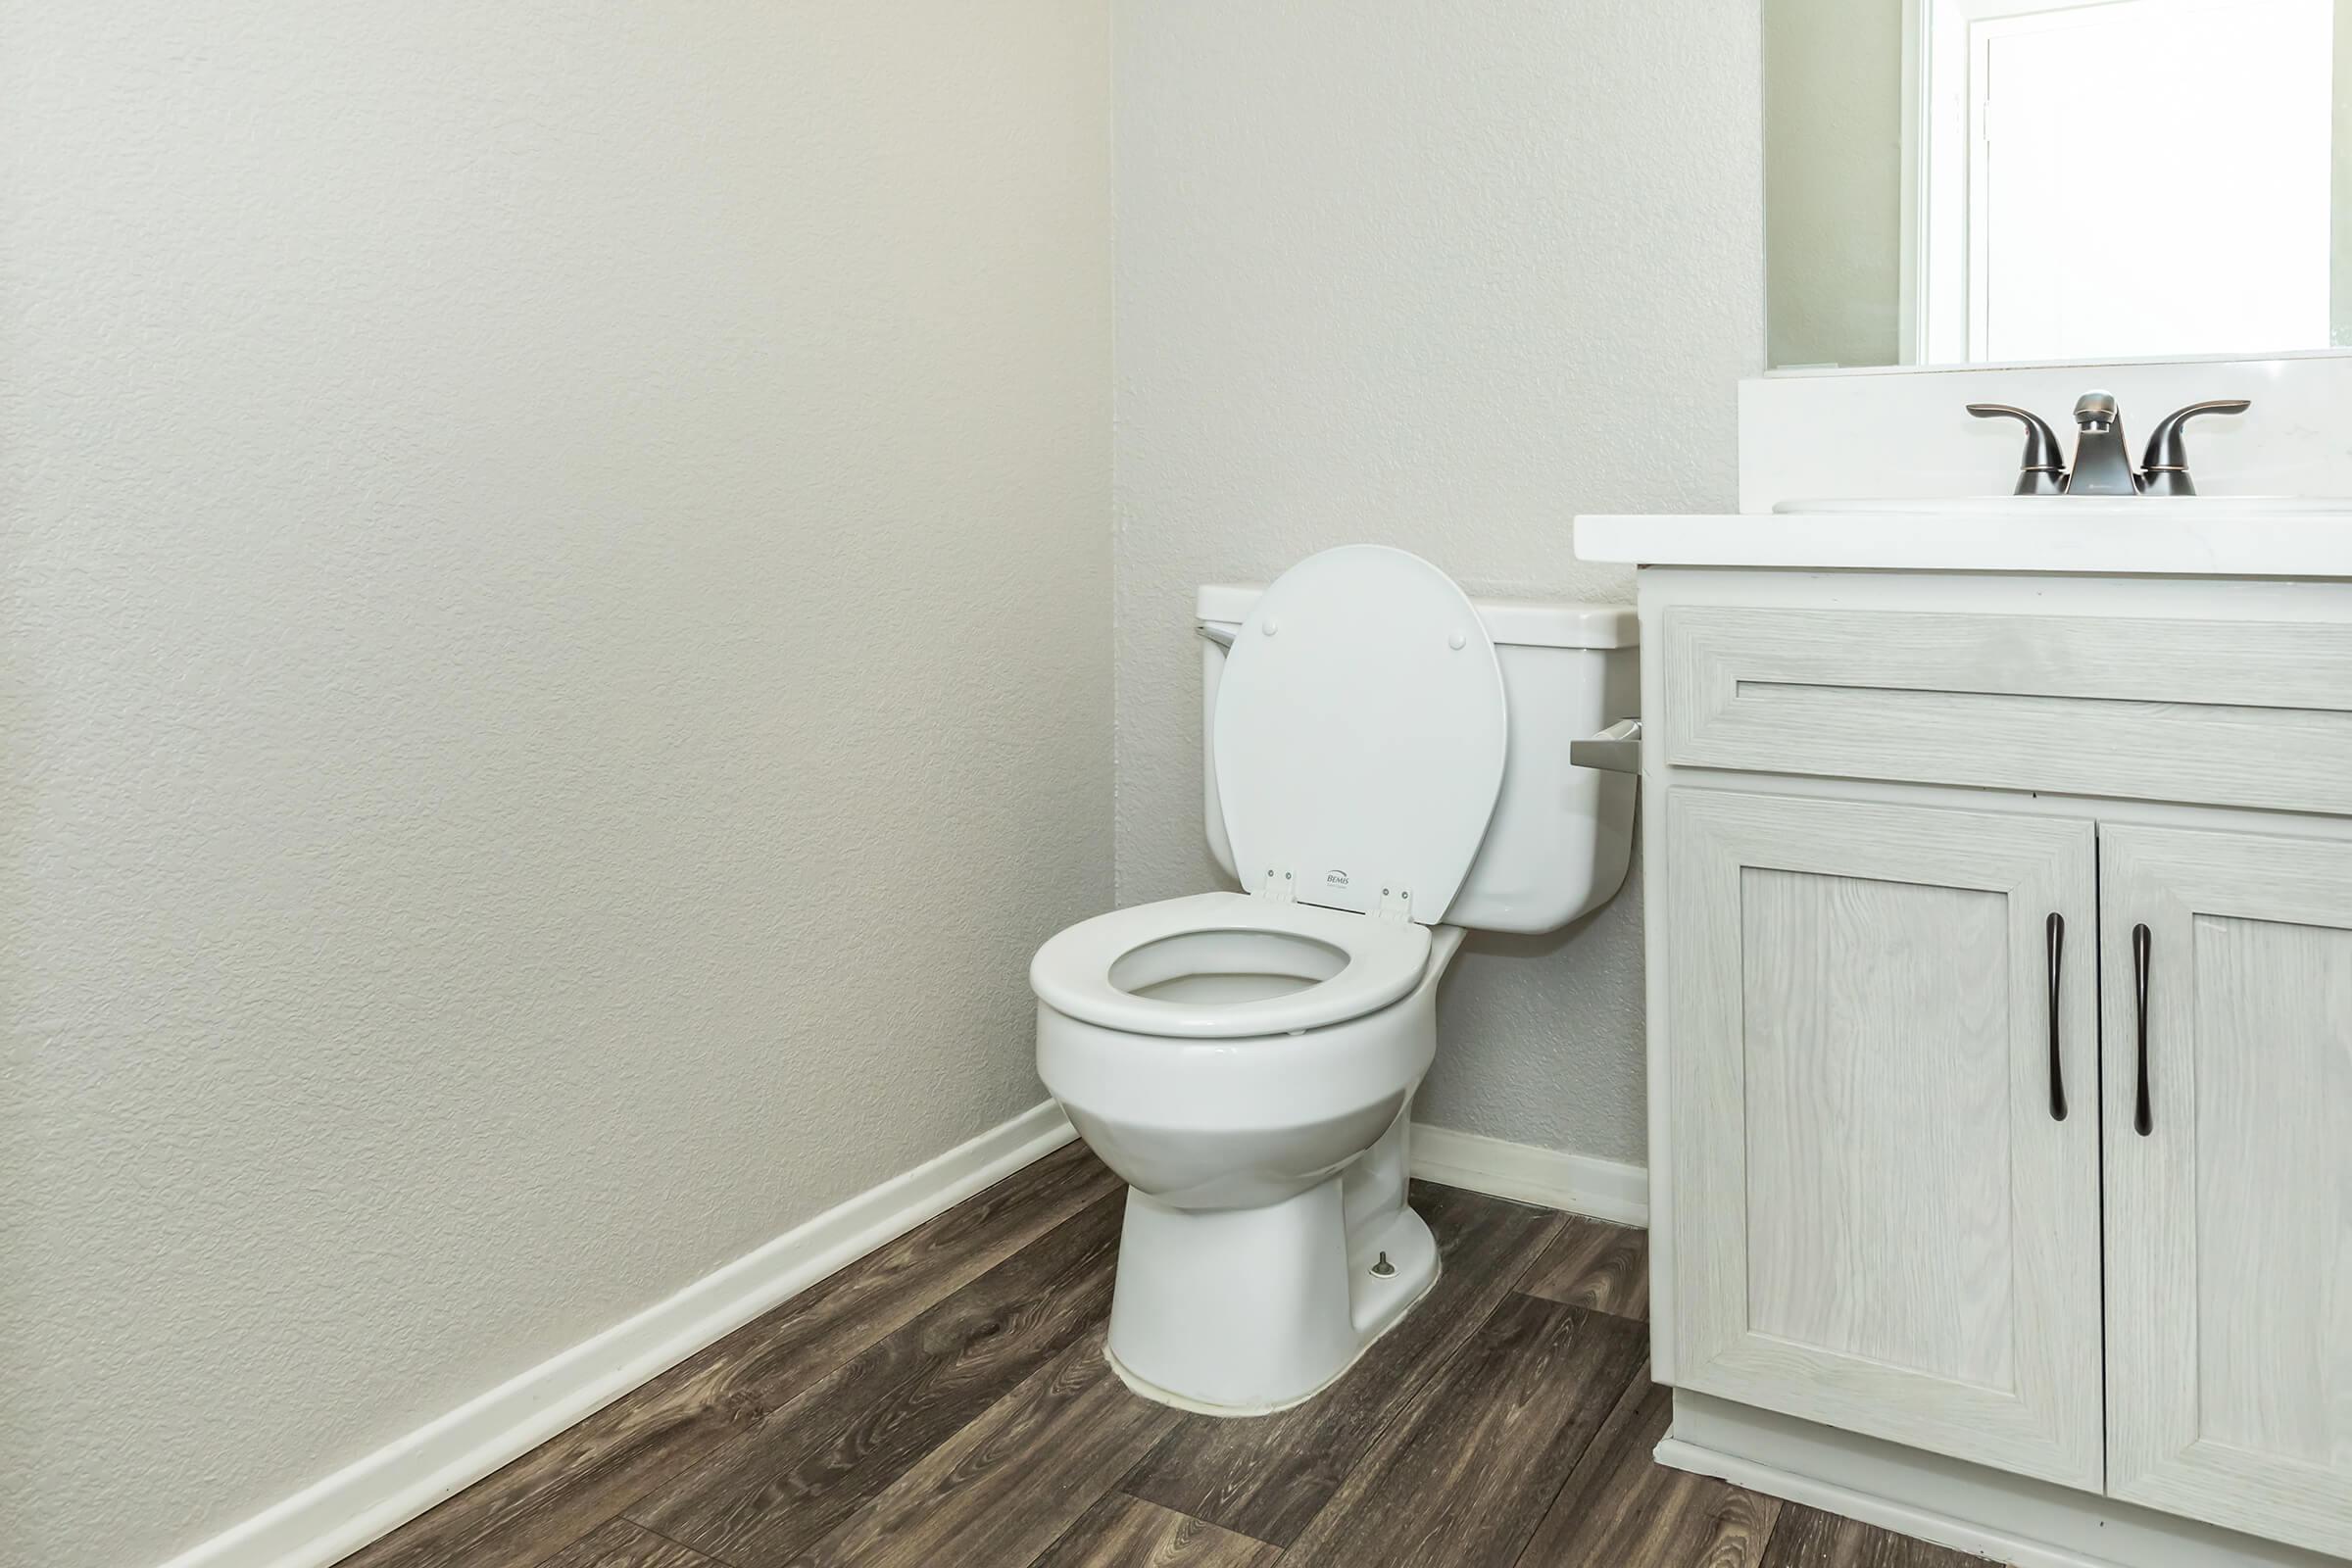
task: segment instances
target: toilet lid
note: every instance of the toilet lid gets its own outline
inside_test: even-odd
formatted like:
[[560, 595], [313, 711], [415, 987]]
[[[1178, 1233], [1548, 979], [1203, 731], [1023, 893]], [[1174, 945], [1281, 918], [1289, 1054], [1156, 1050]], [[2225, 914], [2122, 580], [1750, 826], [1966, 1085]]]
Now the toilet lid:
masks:
[[1430, 925], [1443, 918], [1478, 852], [1496, 799], [1504, 763], [1508, 725], [1500, 668], [1492, 643], [1464, 592], [1434, 565], [1401, 550], [1360, 544], [1327, 551], [1298, 564], [1266, 588], [1242, 622], [1220, 680], [1212, 731], [1217, 781], [1237, 868], [1248, 891], [1287, 891], [1299, 902], [1369, 913], [1401, 903], [1412, 921]]

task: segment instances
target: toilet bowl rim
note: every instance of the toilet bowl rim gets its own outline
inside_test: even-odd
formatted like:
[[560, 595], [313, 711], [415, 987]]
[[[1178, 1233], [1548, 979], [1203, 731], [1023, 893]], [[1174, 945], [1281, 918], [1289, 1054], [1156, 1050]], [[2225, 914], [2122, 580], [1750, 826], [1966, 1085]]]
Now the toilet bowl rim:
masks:
[[1425, 990], [1370, 1014], [1296, 1034], [1215, 1039], [1139, 1035], [1088, 1022], [1040, 1006], [1036, 1064], [1047, 1089], [1075, 1118], [1092, 1117], [1138, 1135], [1284, 1135], [1343, 1118], [1412, 1093], [1435, 1061], [1435, 999]]
[[[1236, 893], [1209, 893], [1130, 906], [1070, 925], [1040, 948], [1030, 967], [1031, 987], [1041, 1005], [1083, 1023], [1128, 1035], [1173, 1040], [1275, 1040], [1374, 1014], [1411, 993], [1426, 973], [1433, 945], [1428, 927]], [[1325, 979], [1278, 997], [1227, 1004], [1138, 997], [1111, 982], [1112, 965], [1142, 948], [1170, 938], [1218, 931], [1304, 938], [1336, 948], [1346, 956], [1342, 969]]]

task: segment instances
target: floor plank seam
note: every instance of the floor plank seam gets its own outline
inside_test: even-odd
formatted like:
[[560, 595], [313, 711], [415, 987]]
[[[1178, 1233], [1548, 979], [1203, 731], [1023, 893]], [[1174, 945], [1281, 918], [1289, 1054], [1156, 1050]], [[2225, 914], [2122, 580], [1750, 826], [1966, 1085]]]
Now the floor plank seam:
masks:
[[[698, 1560], [712, 1564], [719, 1568], [742, 1568], [736, 1562], [707, 1549], [693, 1546], [624, 1513], [614, 1517], [648, 1535], [689, 1553]], [[552, 1557], [542, 1561], [554, 1561]]]
[[[1373, 1433], [1365, 1447], [1367, 1454], [1377, 1447], [1381, 1439], [1417, 1401], [1422, 1391], [1444, 1374], [1474, 1345], [1487, 1325], [1492, 1323], [1516, 1290], [1507, 1289], [1498, 1294], [1494, 1304], [1471, 1331], [1464, 1335], [1418, 1379], [1405, 1386], [1394, 1403], [1388, 1418]], [[1529, 1250], [1527, 1260], [1512, 1277], [1514, 1281], [1523, 1277], [1547, 1251], [1559, 1228], [1555, 1225]]]
[[1126, 1494], [1114, 1483], [1092, 1498], [1070, 1521], [1030, 1559], [1024, 1568], [1035, 1568], [1050, 1561], [1077, 1540], [1078, 1534], [1086, 1525], [1095, 1508], [1107, 1498]]
[[1507, 1294], [1528, 1299], [1547, 1301], [1554, 1305], [1565, 1305], [1618, 1322], [1630, 1323], [1642, 1326], [1646, 1330], [1648, 1319], [1625, 1313], [1611, 1312], [1604, 1308], [1577, 1303], [1562, 1302], [1515, 1287]]
[[660, 1530], [629, 1518], [628, 1523], [647, 1534], [688, 1552], [698, 1558], [717, 1564], [722, 1568], [739, 1568], [736, 1564], [711, 1552], [692, 1546]]
[[1210, 1529], [1247, 1540], [1280, 1553], [1284, 1548], [1281, 1544], [1269, 1541], [1249, 1531], [1221, 1524], [1185, 1510], [1154, 1503], [1128, 1491], [1122, 1486], [1115, 1486], [1103, 1495], [1117, 1495], [1140, 1503], [1162, 1508]]
[[1569, 1216], [1562, 1210], [1543, 1210], [1539, 1212], [1546, 1212], [1551, 1216], [1544, 1234], [1528, 1249], [1524, 1258], [1510, 1275], [1506, 1292], [1517, 1292], [1525, 1281], [1545, 1258], [1566, 1229]]
[[[1381, 1452], [1384, 1441], [1393, 1429], [1416, 1408], [1423, 1391], [1441, 1377], [1476, 1343], [1479, 1334], [1494, 1315], [1491, 1311], [1480, 1325], [1432, 1365], [1425, 1376], [1407, 1385], [1394, 1401], [1386, 1419], [1371, 1431], [1355, 1459], [1338, 1477], [1332, 1497], [1338, 1496], [1348, 1481], [1368, 1461]], [[1309, 1518], [1297, 1539], [1303, 1539], [1314, 1522], [1328, 1509], [1331, 1498], [1326, 1498], [1325, 1505]]]
[[[1609, 1422], [1605, 1413], [1576, 1452], [1562, 1468], [1557, 1486], [1553, 1488], [1543, 1507], [1532, 1514], [1530, 1525], [1508, 1560], [1513, 1568], [1545, 1568], [1528, 1560], [1528, 1555], [1544, 1533], [1544, 1526], [1576, 1478], [1578, 1470], [1592, 1453], [1593, 1446], [1608, 1430]], [[1638, 1363], [1609, 1400], [1608, 1410], [1613, 1411], [1646, 1376], [1646, 1365]], [[1613, 1317], [1616, 1315], [1603, 1313], [1597, 1315]]]
[[[638, 1529], [699, 1556], [722, 1568], [742, 1568], [733, 1559], [706, 1547], [696, 1546], [678, 1540], [638, 1516], [638, 1510], [650, 1503], [657, 1503], [669, 1494], [657, 1490], [633, 1500], [614, 1516]], [[722, 1446], [709, 1459], [713, 1468], [725, 1459], [730, 1449]]]

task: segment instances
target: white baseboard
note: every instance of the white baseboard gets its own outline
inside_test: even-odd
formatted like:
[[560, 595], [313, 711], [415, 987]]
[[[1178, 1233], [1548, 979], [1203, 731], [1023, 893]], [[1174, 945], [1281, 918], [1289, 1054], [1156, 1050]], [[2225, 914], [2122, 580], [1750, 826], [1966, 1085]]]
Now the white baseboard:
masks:
[[696, 1281], [669, 1298], [537, 1365], [175, 1558], [164, 1568], [322, 1568], [392, 1530], [804, 1289], [1075, 1137], [1059, 1106], [1050, 1100], [919, 1166], [858, 1196]]
[[1658, 1462], [2016, 1568], [2339, 1568], [2340, 1561], [2063, 1487], [2016, 1476], [1677, 1389], [1672, 1429], [1653, 1452]]
[[1648, 1179], [1646, 1168], [1415, 1123], [1409, 1137], [1412, 1175], [1441, 1184], [1578, 1213], [1623, 1225], [1646, 1226], [1648, 1218]]

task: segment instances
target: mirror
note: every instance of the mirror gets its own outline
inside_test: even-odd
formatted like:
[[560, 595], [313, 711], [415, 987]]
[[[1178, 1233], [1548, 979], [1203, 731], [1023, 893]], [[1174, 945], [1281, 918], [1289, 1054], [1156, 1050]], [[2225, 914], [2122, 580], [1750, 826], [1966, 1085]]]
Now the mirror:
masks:
[[1769, 364], [1776, 368], [2002, 363], [2274, 354], [2352, 344], [2352, 0], [1764, 0]]

